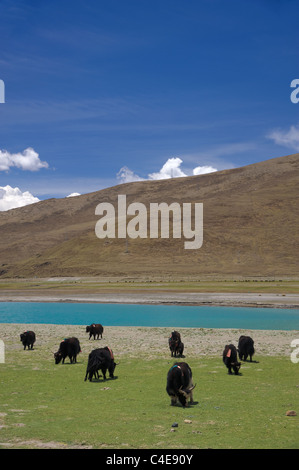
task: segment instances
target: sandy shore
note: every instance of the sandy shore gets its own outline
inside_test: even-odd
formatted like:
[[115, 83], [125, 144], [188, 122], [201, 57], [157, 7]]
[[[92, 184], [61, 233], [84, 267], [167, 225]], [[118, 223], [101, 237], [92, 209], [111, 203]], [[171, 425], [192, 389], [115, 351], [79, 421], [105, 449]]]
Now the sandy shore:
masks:
[[[168, 347], [168, 338], [171, 332], [171, 328], [137, 327], [104, 327], [103, 340], [89, 340], [89, 334], [87, 334], [83, 325], [63, 325], [21, 324], [0, 324], [0, 337], [4, 342], [8, 360], [11, 352], [22, 349], [19, 334], [27, 330], [34, 330], [37, 337], [34, 350], [46, 357], [52, 357], [52, 353], [57, 350], [60, 342], [66, 337], [75, 336], [80, 340], [82, 355], [87, 360], [88, 353], [94, 348], [108, 346], [113, 349], [116, 361], [125, 356], [149, 359], [160, 357], [171, 359]], [[259, 356], [268, 355], [289, 356], [292, 350], [291, 341], [299, 337], [299, 331], [284, 331], [228, 329], [188, 328], [179, 328], [185, 346], [184, 355], [188, 358], [203, 356], [221, 356], [225, 344], [233, 343], [237, 346], [239, 336], [243, 334], [251, 336], [254, 340], [256, 352], [254, 359], [258, 362]]]
[[[60, 341], [69, 336], [78, 336], [83, 350], [90, 352], [93, 347], [110, 346], [115, 352], [116, 356], [128, 355], [134, 357], [155, 357], [159, 355], [169, 357], [168, 340], [171, 328], [143, 327], [105, 327], [103, 340], [98, 341], [88, 340], [88, 335], [85, 331], [85, 326], [73, 325], [9, 324], [0, 324], [0, 336], [8, 349], [20, 348], [19, 336], [20, 332], [30, 329], [34, 330], [37, 335], [36, 349], [40, 348], [48, 352], [56, 350]], [[193, 293], [152, 292], [120, 293], [94, 293], [86, 294], [66, 293], [26, 293], [15, 292], [1, 292], [0, 301], [7, 302], [72, 302], [93, 303], [168, 304], [255, 307], [299, 308], [299, 294], [283, 294]], [[194, 328], [180, 328], [186, 356], [211, 355], [221, 355], [225, 344], [232, 343], [237, 346], [239, 336], [243, 334], [251, 336], [255, 342], [257, 360], [258, 354], [265, 355], [291, 355], [291, 341], [299, 337], [299, 331], [224, 329]]]
[[99, 303], [164, 304], [199, 305], [221, 306], [258, 307], [287, 308], [299, 308], [299, 294], [277, 294], [235, 293], [172, 293], [168, 292], [106, 293], [101, 293], [79, 294], [73, 293], [69, 294], [57, 293], [26, 293], [14, 291], [12, 292], [1, 292], [0, 297], [0, 301], [5, 302], [79, 302]]

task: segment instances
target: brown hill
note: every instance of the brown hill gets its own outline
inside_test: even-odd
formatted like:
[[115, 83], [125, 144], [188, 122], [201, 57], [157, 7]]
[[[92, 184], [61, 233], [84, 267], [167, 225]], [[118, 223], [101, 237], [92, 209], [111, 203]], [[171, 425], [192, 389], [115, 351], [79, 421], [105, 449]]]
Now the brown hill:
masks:
[[[117, 276], [184, 279], [206, 277], [222, 278], [229, 277], [267, 276], [296, 277], [299, 271], [298, 215], [299, 153], [235, 169], [222, 171], [205, 175], [158, 181], [145, 181], [125, 184], [72, 198], [51, 199], [21, 208], [0, 213], [0, 277]], [[111, 202], [116, 208], [118, 194], [127, 195], [127, 203], [142, 202], [148, 209], [151, 202], [193, 202], [202, 202], [204, 211], [203, 244], [199, 250], [184, 250], [184, 239], [127, 239], [98, 239], [95, 234], [95, 225], [100, 216], [95, 216], [95, 207], [101, 202]]]

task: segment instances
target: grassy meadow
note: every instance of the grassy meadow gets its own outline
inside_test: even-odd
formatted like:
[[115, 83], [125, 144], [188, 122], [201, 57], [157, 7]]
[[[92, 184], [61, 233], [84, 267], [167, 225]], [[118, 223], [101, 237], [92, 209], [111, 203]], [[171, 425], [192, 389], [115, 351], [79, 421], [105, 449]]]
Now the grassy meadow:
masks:
[[80, 294], [126, 292], [124, 293], [137, 292], [168, 292], [221, 293], [253, 293], [262, 294], [266, 293], [285, 294], [298, 294], [299, 290], [299, 279], [276, 279], [272, 278], [256, 279], [223, 279], [218, 281], [205, 279], [181, 279], [157, 280], [151, 277], [145, 278], [138, 278], [122, 277], [118, 279], [114, 277], [110, 279], [98, 277], [98, 279], [81, 277], [77, 278], [27, 279], [0, 279], [0, 293], [16, 292], [19, 294], [24, 294], [28, 293], [33, 294], [73, 293]]
[[[161, 330], [165, 347], [157, 350], [149, 344], [148, 349], [144, 346], [139, 355], [130, 338], [131, 349], [125, 347], [121, 354], [121, 339], [115, 337], [113, 346], [116, 362], [120, 362], [115, 371], [116, 378], [89, 382], [84, 380], [88, 354], [95, 347], [102, 347], [109, 343], [105, 337], [99, 341], [89, 341], [82, 331], [81, 349], [77, 364], [70, 364], [67, 358], [65, 364], [55, 365], [52, 353], [63, 338], [58, 337], [58, 326], [51, 325], [43, 336], [39, 334], [34, 350], [24, 351], [18, 337], [18, 327], [14, 338], [11, 333], [16, 330], [11, 326], [5, 337], [5, 363], [0, 365], [0, 448], [78, 448], [133, 449], [190, 449], [221, 448], [246, 449], [299, 448], [298, 416], [285, 416], [288, 410], [298, 411], [299, 365], [291, 362], [289, 355], [270, 355], [260, 349], [254, 357], [254, 362], [243, 363], [240, 376], [228, 375], [218, 351], [206, 354], [203, 346], [204, 334], [200, 340], [203, 348], [197, 352], [187, 348], [185, 360], [192, 368], [195, 384], [194, 397], [195, 403], [189, 407], [172, 406], [165, 389], [167, 372], [175, 360], [171, 358], [166, 344], [167, 332]], [[142, 329], [135, 329], [135, 338], [144, 343], [148, 341], [147, 337], [142, 338]], [[151, 335], [159, 335], [159, 328], [151, 329]], [[186, 345], [189, 339], [187, 330], [184, 335]], [[178, 423], [178, 427], [172, 428], [174, 422]]]

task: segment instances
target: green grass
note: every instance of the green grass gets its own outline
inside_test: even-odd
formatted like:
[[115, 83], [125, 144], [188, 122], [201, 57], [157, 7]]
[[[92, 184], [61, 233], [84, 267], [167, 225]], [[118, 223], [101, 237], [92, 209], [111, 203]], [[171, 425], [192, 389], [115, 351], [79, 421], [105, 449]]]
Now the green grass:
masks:
[[299, 290], [299, 280], [260, 279], [228, 280], [183, 280], [179, 281], [171, 280], [170, 281], [125, 279], [113, 280], [109, 281], [105, 280], [87, 279], [83, 278], [80, 280], [53, 280], [49, 281], [44, 279], [27, 280], [15, 279], [0, 279], [0, 291], [12, 291], [36, 293], [56, 291], [61, 294], [65, 291], [69, 293], [73, 292], [80, 293], [115, 292], [161, 291], [174, 292], [199, 292], [237, 293], [255, 293], [298, 294]]
[[[55, 365], [51, 353], [37, 349], [25, 352], [20, 348], [7, 352], [6, 364], [0, 364], [0, 447], [36, 447], [49, 442], [59, 446], [91, 446], [95, 448], [123, 448], [127, 449], [148, 448], [186, 448], [299, 448], [298, 417], [286, 417], [286, 411], [291, 409], [298, 410], [299, 364], [293, 364], [288, 357], [256, 356], [257, 363], [243, 363], [240, 376], [229, 376], [219, 357], [202, 357], [186, 359], [193, 371], [194, 381], [197, 385], [194, 391], [195, 404], [185, 409], [179, 406], [170, 406], [170, 399], [166, 393], [166, 374], [173, 362], [172, 358], [160, 357], [154, 360], [140, 359], [123, 356], [117, 368], [115, 380], [84, 382], [87, 357], [81, 353], [76, 364]], [[178, 422], [178, 427], [171, 433], [171, 424]], [[184, 419], [193, 421], [185, 424]]]

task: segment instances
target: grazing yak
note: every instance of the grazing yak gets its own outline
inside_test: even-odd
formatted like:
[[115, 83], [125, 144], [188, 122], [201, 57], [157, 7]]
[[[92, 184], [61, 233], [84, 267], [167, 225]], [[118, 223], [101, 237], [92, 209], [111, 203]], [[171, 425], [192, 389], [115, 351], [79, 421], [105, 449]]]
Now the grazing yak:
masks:
[[98, 340], [99, 339], [99, 335], [101, 335], [101, 340], [102, 338], [103, 330], [104, 330], [102, 325], [100, 324], [91, 324], [90, 326], [86, 326], [86, 332], [89, 332], [89, 339], [93, 336], [95, 341], [95, 339], [96, 335]]
[[55, 353], [54, 354], [55, 363], [57, 364], [61, 362], [64, 364], [65, 358], [69, 356], [70, 362], [71, 363], [76, 363], [77, 361], [77, 356], [81, 351], [80, 344], [79, 340], [75, 337], [70, 337], [72, 338], [66, 338], [60, 343], [59, 350]]
[[177, 362], [169, 369], [167, 377], [167, 383], [166, 390], [168, 394], [171, 398], [171, 405], [175, 405], [178, 399], [181, 404], [184, 407], [189, 404], [187, 402], [189, 399], [189, 403], [193, 403], [193, 389], [196, 387], [193, 385], [192, 374], [191, 369], [187, 363], [183, 362]]
[[169, 340], [169, 346], [171, 353], [171, 357], [182, 356], [183, 354], [184, 349], [184, 345], [181, 341], [181, 337], [179, 332], [175, 331], [173, 331], [170, 336], [168, 342]]
[[114, 361], [114, 357], [113, 352], [110, 348], [106, 346], [107, 347], [94, 349], [89, 355], [85, 378], [84, 380], [92, 381], [93, 375], [95, 378], [99, 378], [99, 370], [101, 370], [104, 380], [106, 380], [106, 373], [108, 369], [110, 379], [111, 378], [114, 379], [114, 371], [117, 364]]
[[232, 368], [234, 371], [235, 375], [238, 375], [241, 364], [238, 360], [237, 355], [237, 350], [235, 346], [232, 344], [230, 344], [225, 346], [223, 353], [223, 361], [226, 366], [228, 369], [228, 373], [232, 375]]
[[33, 344], [35, 343], [36, 337], [35, 333], [32, 331], [25, 331], [24, 333], [20, 334], [20, 340], [22, 343], [24, 347], [24, 351], [27, 345], [28, 349], [33, 349]]
[[238, 344], [238, 349], [239, 359], [242, 360], [246, 361], [248, 356], [250, 356], [250, 362], [252, 362], [252, 355], [253, 357], [255, 351], [254, 346], [254, 342], [252, 338], [248, 336], [240, 336]]

